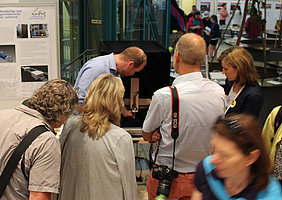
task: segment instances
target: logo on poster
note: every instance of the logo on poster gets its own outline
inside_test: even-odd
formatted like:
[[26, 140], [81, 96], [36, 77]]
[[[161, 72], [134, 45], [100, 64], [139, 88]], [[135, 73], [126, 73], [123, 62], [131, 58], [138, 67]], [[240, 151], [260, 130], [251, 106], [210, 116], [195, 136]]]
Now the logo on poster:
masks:
[[37, 7], [37, 8], [33, 10], [31, 18], [32, 18], [35, 19], [33, 18], [40, 19], [45, 19], [46, 17], [46, 12], [42, 10]]

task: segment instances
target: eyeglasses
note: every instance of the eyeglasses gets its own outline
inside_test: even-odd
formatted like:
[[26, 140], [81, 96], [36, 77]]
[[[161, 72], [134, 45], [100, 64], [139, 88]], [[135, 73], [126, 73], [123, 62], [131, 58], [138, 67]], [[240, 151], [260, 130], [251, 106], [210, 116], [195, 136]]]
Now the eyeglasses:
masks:
[[233, 134], [237, 135], [241, 135], [244, 134], [244, 131], [241, 124], [240, 124], [238, 120], [233, 120], [225, 119], [221, 117], [219, 117], [216, 122], [216, 124], [218, 124], [223, 123], [228, 130]]

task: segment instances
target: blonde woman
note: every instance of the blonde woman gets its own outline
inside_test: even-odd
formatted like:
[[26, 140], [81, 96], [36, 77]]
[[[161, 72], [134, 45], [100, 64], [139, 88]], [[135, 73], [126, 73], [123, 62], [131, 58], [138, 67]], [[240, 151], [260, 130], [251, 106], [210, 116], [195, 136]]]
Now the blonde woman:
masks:
[[83, 112], [81, 116], [73, 116], [65, 125], [60, 139], [62, 151], [61, 185], [59, 199], [64, 200], [89, 200], [93, 199], [98, 200], [112, 199], [119, 200], [133, 200], [137, 199], [137, 189], [135, 171], [135, 161], [133, 145], [131, 137], [126, 131], [119, 127], [121, 112], [123, 105], [124, 88], [121, 79], [110, 74], [101, 74], [91, 85], [85, 99], [86, 104]]
[[222, 66], [222, 73], [226, 75], [227, 79], [226, 81], [225, 88], [226, 99], [227, 103], [226, 114], [235, 113], [246, 113], [258, 117], [263, 104], [264, 99], [263, 94], [261, 88], [258, 83], [258, 75], [255, 68], [254, 64], [253, 59], [250, 53], [242, 47], [231, 47], [222, 52], [222, 53], [218, 59]]

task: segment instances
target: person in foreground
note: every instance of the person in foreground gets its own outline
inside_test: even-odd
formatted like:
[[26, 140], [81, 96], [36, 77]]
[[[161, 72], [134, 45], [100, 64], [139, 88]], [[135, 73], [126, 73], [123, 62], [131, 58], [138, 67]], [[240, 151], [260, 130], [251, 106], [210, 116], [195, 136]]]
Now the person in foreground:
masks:
[[[143, 50], [138, 47], [133, 46], [125, 49], [125, 50], [118, 54], [110, 53], [112, 54], [97, 57], [92, 59], [85, 63], [79, 72], [75, 83], [74, 88], [79, 90], [78, 91], [79, 105], [75, 107], [79, 113], [82, 113], [84, 108], [85, 103], [84, 99], [91, 84], [99, 75], [106, 73], [110, 73], [117, 77], [124, 76], [133, 76], [136, 72], [140, 72], [144, 68], [147, 63], [147, 57]], [[122, 107], [122, 116], [130, 118], [134, 118], [134, 117], [131, 111], [126, 109], [126, 107]]]
[[[177, 89], [179, 97], [179, 133], [175, 145], [175, 151], [173, 150], [174, 140], [171, 135], [172, 125], [172, 95], [169, 87], [165, 87], [157, 90], [154, 94], [142, 128], [143, 137], [145, 141], [155, 142], [160, 139], [159, 143], [160, 147], [157, 154], [157, 150], [154, 155], [156, 160], [155, 164], [156, 168], [164, 166], [173, 169], [173, 160], [175, 161], [174, 170], [178, 173], [178, 177], [172, 180], [170, 191], [169, 198], [185, 200], [190, 199], [193, 189], [193, 178], [197, 163], [204, 158], [209, 155], [211, 150], [209, 142], [212, 133], [211, 128], [217, 117], [223, 114], [225, 105], [224, 100], [225, 97], [223, 88], [214, 82], [204, 78], [200, 71], [200, 67], [203, 63], [206, 55], [206, 47], [205, 42], [202, 37], [192, 33], [188, 33], [180, 37], [176, 45], [173, 61], [173, 65], [176, 71], [180, 76], [175, 79], [172, 85]], [[160, 180], [153, 177], [152, 172], [147, 180], [148, 199], [151, 200], [157, 196], [157, 190]]]
[[131, 136], [126, 131], [119, 127], [121, 115], [121, 109], [123, 105], [124, 88], [121, 79], [110, 74], [102, 74], [91, 85], [85, 99], [85, 106], [83, 114], [78, 116], [73, 116], [66, 122], [60, 138], [62, 153], [61, 179], [59, 199], [64, 200], [89, 200], [93, 199], [98, 200], [137, 200], [137, 188], [135, 172], [135, 159], [133, 145]]
[[262, 138], [263, 138], [266, 149], [266, 151], [270, 158], [272, 166], [273, 166], [273, 175], [280, 183], [282, 187], [282, 106], [276, 106], [270, 113], [267, 118], [264, 124], [262, 132]]
[[246, 113], [258, 117], [263, 104], [264, 99], [261, 88], [258, 83], [258, 75], [255, 68], [254, 64], [253, 59], [249, 52], [242, 47], [236, 47], [231, 47], [222, 52], [218, 59], [222, 66], [222, 73], [226, 75], [227, 79], [225, 85], [226, 103], [227, 107], [225, 112], [226, 114], [235, 113]]
[[16, 168], [2, 196], [1, 200], [10, 200], [14, 199], [27, 200], [49, 200], [52, 193], [58, 193], [60, 180], [60, 165], [61, 161], [60, 146], [59, 142], [55, 135], [54, 128], [59, 128], [72, 113], [75, 105], [78, 103], [78, 98], [72, 86], [67, 81], [55, 79], [47, 82], [34, 92], [33, 96], [28, 101], [27, 106], [22, 105], [14, 109], [4, 110], [0, 110], [0, 128], [1, 132], [0, 137], [0, 172], [2, 173], [3, 169], [12, 153], [18, 145], [26, 136], [30, 130], [39, 125], [43, 125], [49, 130], [41, 134], [32, 142], [23, 155]]
[[192, 200], [218, 200], [238, 199], [253, 200], [257, 199], [266, 200], [281, 200], [282, 198], [281, 187], [277, 180], [270, 178], [269, 174], [271, 170], [269, 157], [267, 156], [261, 136], [261, 130], [259, 122], [252, 115], [239, 114], [223, 118], [219, 118], [213, 127], [214, 133], [212, 137], [211, 143], [213, 150], [212, 155], [206, 158], [198, 164], [194, 181], [195, 185], [195, 189], [192, 196]]

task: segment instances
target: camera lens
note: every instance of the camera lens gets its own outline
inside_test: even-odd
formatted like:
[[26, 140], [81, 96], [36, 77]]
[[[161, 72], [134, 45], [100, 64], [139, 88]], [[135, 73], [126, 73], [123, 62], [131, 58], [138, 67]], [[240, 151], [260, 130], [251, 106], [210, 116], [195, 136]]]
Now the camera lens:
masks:
[[163, 180], [159, 180], [159, 182], [157, 190], [157, 195], [163, 194], [164, 195], [167, 197], [169, 196], [170, 192], [171, 185], [172, 181], [167, 179], [161, 179]]

